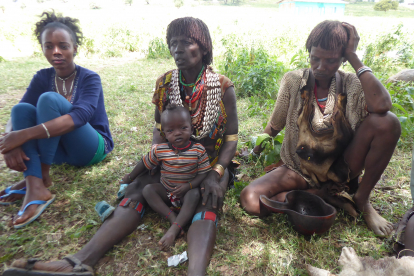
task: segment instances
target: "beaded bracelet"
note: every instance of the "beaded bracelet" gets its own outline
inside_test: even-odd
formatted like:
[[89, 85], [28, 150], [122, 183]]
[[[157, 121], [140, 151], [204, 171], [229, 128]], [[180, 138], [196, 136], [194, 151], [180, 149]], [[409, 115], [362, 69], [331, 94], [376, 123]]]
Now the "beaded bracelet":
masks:
[[363, 66], [359, 68], [356, 73], [358, 78], [365, 72], [372, 72], [372, 69], [366, 66]]
[[182, 228], [178, 223], [174, 222], [172, 223], [175, 224], [182, 230], [184, 230]]

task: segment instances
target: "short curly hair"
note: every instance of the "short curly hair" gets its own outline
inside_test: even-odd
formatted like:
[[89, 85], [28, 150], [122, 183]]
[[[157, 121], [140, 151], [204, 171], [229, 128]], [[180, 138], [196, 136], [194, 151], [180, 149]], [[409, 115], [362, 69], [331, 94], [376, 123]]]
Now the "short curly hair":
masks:
[[34, 33], [40, 44], [42, 44], [41, 38], [42, 34], [46, 29], [53, 28], [60, 28], [66, 30], [71, 35], [73, 43], [78, 46], [82, 45], [83, 38], [83, 34], [79, 26], [79, 20], [69, 17], [64, 17], [60, 14], [56, 14], [54, 10], [50, 12], [44, 12], [38, 17], [43, 18], [38, 22], [37, 21]]
[[206, 24], [201, 20], [197, 18], [189, 17], [182, 17], [174, 20], [168, 25], [166, 38], [169, 49], [170, 47], [170, 41], [172, 37], [177, 36], [183, 35], [195, 40], [196, 42], [203, 51], [207, 51], [207, 54], [203, 56], [203, 60], [202, 60], [205, 65], [210, 65], [213, 61], [213, 54], [212, 50], [213, 48], [209, 30]]
[[341, 22], [332, 20], [325, 20], [314, 27], [307, 39], [306, 44], [306, 50], [310, 53], [312, 47], [320, 47], [326, 50], [336, 50], [341, 49], [341, 53], [343, 57], [349, 38], [349, 31], [344, 27], [343, 27]]

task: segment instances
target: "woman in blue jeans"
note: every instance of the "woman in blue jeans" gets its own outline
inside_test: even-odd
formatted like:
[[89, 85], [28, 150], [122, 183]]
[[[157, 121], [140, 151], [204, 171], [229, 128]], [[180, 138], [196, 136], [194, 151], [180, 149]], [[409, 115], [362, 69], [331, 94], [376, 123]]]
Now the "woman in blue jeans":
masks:
[[35, 34], [41, 45], [45, 57], [53, 67], [41, 70], [36, 73], [19, 104], [13, 107], [11, 114], [13, 131], [0, 138], [0, 151], [4, 156], [7, 166], [11, 169], [23, 172], [25, 179], [0, 192], [0, 204], [5, 205], [10, 204], [24, 196], [23, 204], [13, 223], [15, 228], [23, 227], [37, 218], [42, 212], [55, 198], [47, 188], [52, 184], [49, 173], [51, 164], [61, 164], [65, 163], [76, 166], [85, 166], [95, 164], [103, 160], [108, 153], [112, 150], [114, 145], [109, 128], [109, 123], [105, 109], [103, 93], [101, 82], [99, 75], [74, 63], [74, 59], [83, 37], [78, 25], [78, 20], [57, 15], [53, 12], [44, 12], [40, 21], [36, 23]]

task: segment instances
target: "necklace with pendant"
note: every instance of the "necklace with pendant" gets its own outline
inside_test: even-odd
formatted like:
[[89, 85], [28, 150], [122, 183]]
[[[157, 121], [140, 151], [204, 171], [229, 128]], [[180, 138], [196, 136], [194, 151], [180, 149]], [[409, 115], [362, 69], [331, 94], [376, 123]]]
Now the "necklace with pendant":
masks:
[[69, 92], [69, 94], [72, 90], [74, 81], [76, 76], [77, 71], [75, 68], [75, 71], [69, 76], [65, 78], [58, 77], [56, 73], [55, 77], [55, 81], [56, 89], [59, 94], [62, 94], [59, 91], [57, 83], [57, 78], [59, 78], [63, 83], [63, 94], [66, 98], [68, 93], [68, 91], [67, 93], [65, 82], [67, 80], [73, 76], [75, 76], [72, 81], [71, 86]]

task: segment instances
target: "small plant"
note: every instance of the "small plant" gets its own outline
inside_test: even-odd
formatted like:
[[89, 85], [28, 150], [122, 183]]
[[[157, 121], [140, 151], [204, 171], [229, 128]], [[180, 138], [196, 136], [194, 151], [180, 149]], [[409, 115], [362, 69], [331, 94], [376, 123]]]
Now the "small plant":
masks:
[[397, 10], [398, 6], [399, 6], [399, 2], [398, 1], [386, 0], [381, 0], [381, 1], [376, 3], [374, 6], [374, 10], [379, 11], [383, 11], [385, 12], [391, 9], [396, 10]]
[[[362, 62], [367, 66], [371, 67], [376, 72], [381, 73], [383, 72], [389, 74], [397, 70], [401, 67], [404, 68], [409, 67], [412, 62], [414, 53], [413, 52], [414, 45], [406, 38], [406, 34], [402, 32], [403, 25], [399, 24], [394, 30], [389, 33], [377, 37], [375, 41], [367, 45]], [[389, 51], [396, 51], [396, 57], [389, 57]]]
[[128, 5], [130, 5], [131, 6], [133, 2], [133, 0], [125, 0], [125, 4]]
[[266, 99], [271, 98], [275, 98], [277, 94], [279, 82], [280, 79], [286, 71], [285, 66], [274, 57], [269, 55], [262, 47], [257, 47], [253, 45], [250, 47], [241, 44], [238, 39], [233, 36], [228, 36], [230, 37], [222, 39], [223, 46], [225, 47], [226, 51], [224, 55], [224, 61], [219, 66], [220, 71], [225, 75], [231, 79], [234, 83], [238, 92], [238, 96], [243, 97], [259, 96]]
[[3, 62], [7, 61], [1, 56], [0, 57], [0, 63]]
[[82, 47], [86, 52], [86, 55], [95, 53], [94, 39], [90, 38], [84, 37]]
[[263, 149], [257, 160], [256, 165], [259, 163], [264, 167], [274, 164], [280, 161], [281, 157], [280, 156], [280, 152], [282, 144], [284, 137], [284, 131], [282, 131], [275, 137], [271, 137], [269, 134], [265, 133], [255, 136], [251, 137], [251, 141], [246, 146], [253, 148], [256, 146], [260, 145]]
[[174, 0], [174, 4], [176, 8], [179, 8], [183, 6], [184, 5], [184, 1], [182, 0]]
[[153, 39], [149, 42], [148, 49], [147, 58], [151, 59], [162, 58], [171, 58], [171, 55], [168, 46], [165, 42], [164, 39], [158, 37]]

